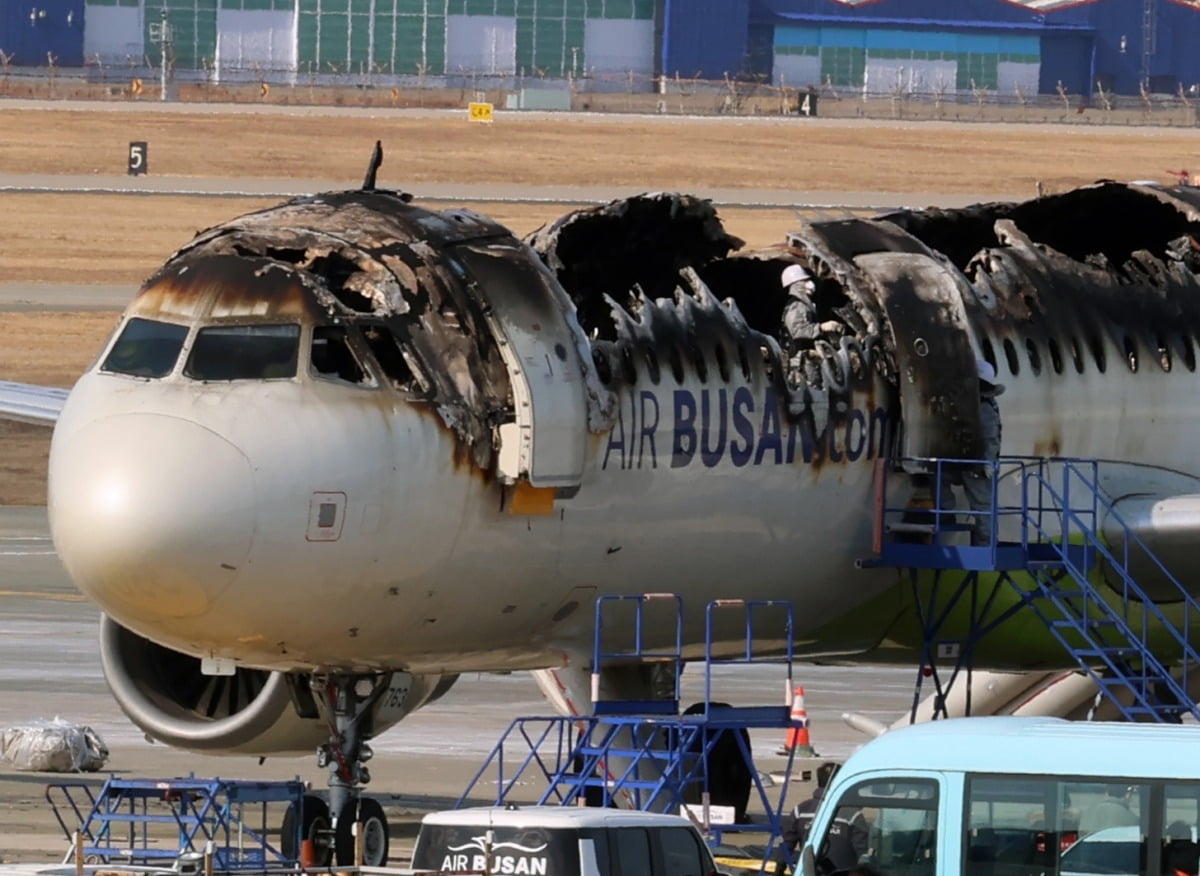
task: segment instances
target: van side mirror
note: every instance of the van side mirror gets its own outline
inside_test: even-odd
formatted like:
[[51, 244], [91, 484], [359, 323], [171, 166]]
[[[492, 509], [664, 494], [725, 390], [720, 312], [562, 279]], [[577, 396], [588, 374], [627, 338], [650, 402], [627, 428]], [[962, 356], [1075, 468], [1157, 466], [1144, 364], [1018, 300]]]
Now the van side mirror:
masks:
[[812, 847], [806, 843], [801, 849], [798, 870], [798, 876], [817, 876], [815, 859]]

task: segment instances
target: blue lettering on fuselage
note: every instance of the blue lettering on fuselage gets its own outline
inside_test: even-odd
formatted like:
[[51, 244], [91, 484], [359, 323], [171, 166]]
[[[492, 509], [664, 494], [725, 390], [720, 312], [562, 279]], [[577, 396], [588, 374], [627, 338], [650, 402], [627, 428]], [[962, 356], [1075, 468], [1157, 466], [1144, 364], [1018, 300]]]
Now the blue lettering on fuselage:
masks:
[[648, 389], [622, 396], [602, 461], [602, 468], [636, 469], [658, 468], [660, 450], [664, 455], [663, 464], [673, 468], [693, 466], [712, 468], [727, 463], [734, 467], [829, 462], [854, 462], [874, 459], [888, 447], [889, 413], [882, 407], [866, 410], [854, 407], [832, 418], [822, 434], [815, 436], [810, 416], [796, 421], [784, 417], [775, 389], [767, 388], [756, 394], [750, 387], [702, 389], [676, 389], [661, 397]]

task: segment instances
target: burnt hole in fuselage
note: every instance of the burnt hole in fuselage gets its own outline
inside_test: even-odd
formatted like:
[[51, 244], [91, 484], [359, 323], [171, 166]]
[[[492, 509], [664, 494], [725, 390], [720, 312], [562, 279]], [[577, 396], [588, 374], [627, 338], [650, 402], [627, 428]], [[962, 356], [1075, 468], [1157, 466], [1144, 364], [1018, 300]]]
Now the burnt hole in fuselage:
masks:
[[[1168, 252], [1168, 243], [1182, 236], [1200, 231], [1200, 223], [1191, 222], [1178, 208], [1146, 192], [1115, 183], [1108, 183], [1016, 204], [981, 204], [958, 210], [933, 210], [884, 216], [948, 258], [962, 271], [979, 251], [997, 244], [995, 221], [1010, 218], [1019, 230], [1036, 244], [1042, 244], [1080, 262], [1104, 262], [1118, 266], [1125, 264], [1133, 253], [1143, 249], [1162, 259]], [[1096, 221], [1100, 216], [1121, 216], [1120, 221]]]
[[341, 303], [351, 310], [360, 313], [371, 313], [374, 309], [372, 300], [355, 289], [345, 287], [347, 282], [356, 275], [361, 273], [360, 267], [353, 261], [337, 253], [313, 257], [310, 262], [301, 267], [322, 279], [329, 290]]

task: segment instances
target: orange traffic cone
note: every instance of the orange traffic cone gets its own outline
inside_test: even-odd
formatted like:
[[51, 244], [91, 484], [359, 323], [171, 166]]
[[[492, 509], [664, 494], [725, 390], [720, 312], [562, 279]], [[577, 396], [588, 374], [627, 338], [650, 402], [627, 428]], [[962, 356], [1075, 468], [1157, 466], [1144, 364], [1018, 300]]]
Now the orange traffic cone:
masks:
[[807, 712], [805, 707], [803, 686], [796, 686], [794, 692], [790, 715], [791, 725], [788, 729], [784, 744], [778, 753], [785, 755], [792, 753], [802, 756], [814, 756], [815, 752], [810, 743]]

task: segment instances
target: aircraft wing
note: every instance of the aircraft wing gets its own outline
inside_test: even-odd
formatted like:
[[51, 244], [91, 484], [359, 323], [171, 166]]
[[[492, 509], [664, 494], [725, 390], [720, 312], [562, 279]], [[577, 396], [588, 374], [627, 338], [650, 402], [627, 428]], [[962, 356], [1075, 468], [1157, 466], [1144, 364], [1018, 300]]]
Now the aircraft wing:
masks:
[[13, 420], [38, 425], [53, 425], [57, 420], [68, 394], [69, 390], [61, 388], [49, 387], [5, 381], [0, 381], [0, 419]]

